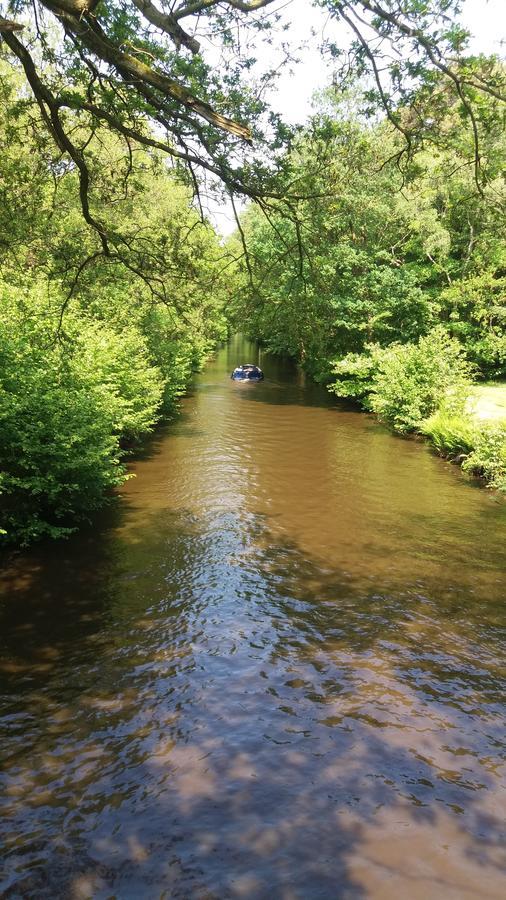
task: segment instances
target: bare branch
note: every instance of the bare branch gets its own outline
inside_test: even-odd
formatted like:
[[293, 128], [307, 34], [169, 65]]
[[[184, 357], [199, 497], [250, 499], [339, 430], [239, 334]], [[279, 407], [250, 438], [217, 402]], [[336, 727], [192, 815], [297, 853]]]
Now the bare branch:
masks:
[[182, 29], [174, 15], [161, 12], [150, 0], [131, 0], [137, 8], [153, 25], [169, 35], [178, 49], [182, 45], [186, 47], [193, 53], [198, 53], [200, 48], [199, 42], [193, 37]]
[[249, 0], [249, 2], [244, 2], [244, 0], [195, 0], [195, 2], [189, 2], [184, 4], [174, 12], [174, 17], [178, 20], [182, 18], [200, 13], [217, 5], [221, 2], [225, 5], [244, 13], [249, 13], [265, 7], [277, 1], [275, 0]]
[[20, 31], [24, 29], [24, 25], [4, 18], [0, 15], [0, 34], [5, 33], [3, 34], [10, 33], [17, 31]]
[[245, 236], [235, 204], [233, 194], [230, 193], [229, 195], [236, 223], [240, 237], [249, 278], [250, 286], [253, 287], [253, 274], [248, 250]]
[[[394, 127], [403, 134], [407, 144], [408, 154], [411, 148], [411, 135], [400, 123], [398, 119], [392, 112], [389, 101], [385, 94], [374, 55], [370, 49], [368, 44], [360, 31], [351, 18], [341, 11], [341, 16], [347, 23], [357, 37], [364, 51], [370, 62], [384, 109], [389, 120]], [[350, 4], [345, 4], [348, 8]]]

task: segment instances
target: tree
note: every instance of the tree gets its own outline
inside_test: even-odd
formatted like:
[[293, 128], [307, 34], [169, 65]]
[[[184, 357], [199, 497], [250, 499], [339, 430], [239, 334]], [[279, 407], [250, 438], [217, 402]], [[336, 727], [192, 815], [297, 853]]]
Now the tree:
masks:
[[135, 147], [136, 171], [125, 193], [119, 139], [110, 134], [92, 138], [88, 151], [94, 177], [92, 198], [105, 200], [104, 218], [111, 233], [120, 233], [117, 250], [106, 256], [97, 249], [95, 232], [87, 228], [80, 213], [75, 170], [62, 162], [41, 126], [37, 112], [0, 67], [0, 150], [2, 175], [0, 185], [0, 546], [65, 534], [105, 502], [112, 488], [125, 480], [124, 456], [161, 416], [172, 413], [193, 369], [227, 332], [222, 308], [229, 292], [223, 268], [223, 249], [212, 229], [200, 221], [189, 190], [170, 174], [156, 154]]
[[[199, 194], [198, 171], [204, 172], [221, 182], [227, 191], [258, 199], [285, 193], [290, 180], [277, 151], [292, 135], [261, 99], [263, 89], [273, 73], [265, 71], [256, 87], [242, 80], [255, 60], [247, 39], [248, 32], [268, 33], [277, 17], [271, 0], [159, 0], [159, 4], [145, 0], [7, 0], [5, 17], [0, 17], [0, 30], [9, 54], [21, 66], [40, 109], [45, 125], [65, 159], [69, 159], [79, 174], [79, 189], [83, 216], [100, 238], [101, 252], [108, 256], [114, 237], [90, 201], [91, 175], [87, 150], [90, 137], [105, 128], [122, 137], [126, 159], [131, 157], [132, 142], [162, 151], [185, 169]], [[318, 0], [334, 20], [346, 22], [354, 37], [352, 52], [355, 70], [370, 73], [375, 88], [368, 93], [370, 103], [381, 105], [404, 139], [404, 146], [397, 151], [399, 164], [415, 151], [428, 125], [417, 116], [407, 119], [405, 112], [422, 82], [430, 93], [433, 72], [442, 76], [469, 123], [474, 140], [473, 159], [477, 186], [482, 185], [481, 152], [474, 107], [477, 98], [487, 92], [503, 102], [506, 96], [504, 72], [493, 67], [485, 76], [463, 55], [466, 33], [456, 22], [459, 0], [384, 0], [383, 4], [364, 0]], [[221, 64], [206, 59], [202, 35], [215, 41], [220, 50]], [[281, 170], [287, 174], [284, 187], [275, 181]], [[29, 16], [26, 40], [18, 33]], [[325, 48], [336, 58], [340, 55], [334, 43]], [[287, 189], [289, 198], [298, 194], [293, 185]], [[252, 142], [256, 146], [253, 156], [247, 149]]]
[[[243, 230], [249, 250], [249, 263], [243, 267], [244, 285], [235, 302], [238, 320], [273, 349], [296, 356], [313, 376], [327, 380], [335, 358], [363, 353], [371, 343], [384, 347], [394, 342], [414, 342], [439, 321], [462, 342], [484, 375], [504, 372], [504, 183], [505, 137], [492, 96], [477, 109], [476, 123], [485, 144], [489, 180], [479, 194], [474, 177], [472, 141], [452, 105], [441, 118], [439, 139], [429, 148], [420, 148], [415, 158], [399, 172], [398, 157], [403, 138], [387, 119], [371, 124], [352, 111], [357, 92], [350, 90], [350, 98], [338, 99], [330, 92], [321, 98], [322, 108], [299, 136], [290, 153], [290, 168], [305, 199], [297, 203], [297, 221], [287, 220], [282, 203], [272, 204], [267, 217], [252, 204], [243, 218]], [[422, 87], [418, 106], [427, 101]]]

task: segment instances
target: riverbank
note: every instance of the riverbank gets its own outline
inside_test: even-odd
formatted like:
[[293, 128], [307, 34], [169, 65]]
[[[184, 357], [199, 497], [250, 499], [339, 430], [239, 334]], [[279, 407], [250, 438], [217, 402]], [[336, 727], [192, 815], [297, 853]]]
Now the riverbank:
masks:
[[479, 477], [493, 489], [506, 491], [506, 382], [474, 383], [474, 371], [461, 344], [449, 335], [442, 326], [438, 326], [416, 342], [409, 344], [393, 344], [384, 348], [372, 345], [366, 353], [352, 353], [329, 364], [333, 379], [327, 388], [339, 397], [354, 399], [399, 434], [420, 434], [426, 437], [440, 455], [460, 465], [464, 471]]
[[[37, 336], [9, 320], [3, 332], [2, 378], [0, 382], [2, 439], [0, 443], [0, 551], [24, 548], [45, 538], [56, 539], [69, 536], [111, 502], [119, 488], [131, 477], [127, 463], [138, 452], [157, 426], [173, 418], [195, 372], [200, 370], [218, 344], [221, 334], [205, 341], [191, 335], [153, 348], [148, 328], [125, 327], [117, 332], [105, 325], [84, 327], [70, 352], [64, 343], [47, 349]], [[35, 330], [40, 322], [34, 314]]]
[[463, 413], [451, 413], [440, 409], [422, 423], [420, 430], [440, 455], [461, 466], [464, 471], [481, 478], [486, 485], [497, 490], [506, 492], [506, 383], [489, 383], [482, 385], [474, 385], [469, 395]]
[[395, 433], [423, 436], [438, 455], [460, 466], [467, 473], [479, 478], [483, 484], [495, 490], [506, 492], [506, 381], [472, 383], [473, 372], [461, 345], [438, 327], [414, 344], [395, 344], [385, 348], [371, 347], [368, 353], [351, 353], [337, 360], [305, 360], [304, 370], [320, 373], [314, 380], [325, 383], [329, 392], [373, 413]]

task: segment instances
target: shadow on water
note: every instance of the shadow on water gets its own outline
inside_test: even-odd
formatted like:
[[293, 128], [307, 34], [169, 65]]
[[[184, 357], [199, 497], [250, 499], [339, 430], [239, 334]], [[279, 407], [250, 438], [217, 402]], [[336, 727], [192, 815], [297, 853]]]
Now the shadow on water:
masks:
[[[2, 694], [13, 701], [3, 742], [5, 799], [2, 822], [6, 869], [5, 897], [64, 897], [366, 897], [385, 881], [388, 897], [398, 884], [410, 896], [499, 896], [501, 806], [494, 794], [501, 737], [499, 652], [501, 636], [456, 584], [445, 599], [436, 585], [372, 586], [346, 572], [327, 572], [292, 541], [273, 543], [268, 519], [250, 519], [241, 546], [189, 510], [153, 514], [140, 534], [119, 553], [106, 541], [94, 568], [85, 566], [70, 595], [73, 561], [61, 557], [62, 578], [55, 583], [49, 570], [34, 567], [25, 586], [15, 585], [15, 615], [4, 608], [1, 629], [3, 647]], [[42, 597], [52, 627], [32, 626], [31, 596]], [[51, 613], [51, 603], [61, 610], [60, 622]]]
[[309, 389], [304, 383], [293, 385], [287, 385], [281, 382], [270, 381], [257, 384], [237, 383], [237, 397], [242, 402], [253, 402], [277, 406], [298, 405], [302, 403], [307, 407], [319, 407], [327, 409], [346, 410], [357, 413], [357, 409], [350, 404], [341, 404], [334, 398], [320, 385], [312, 384]]
[[[280, 382], [235, 390], [226, 375], [236, 362], [253, 362], [268, 370], [271, 362], [238, 341], [196, 379], [196, 391], [169, 432], [158, 434], [121, 499], [95, 526], [60, 544], [40, 547], [13, 560], [0, 583], [0, 675], [2, 787], [0, 893], [7, 898], [282, 898], [470, 898], [503, 896], [502, 696], [503, 608], [501, 517], [499, 509], [446, 477], [445, 469], [413, 445], [397, 445], [355, 413], [338, 414], [324, 390], [293, 386], [294, 373], [274, 359], [271, 372]], [[244, 454], [253, 433], [261, 435], [259, 452]]]

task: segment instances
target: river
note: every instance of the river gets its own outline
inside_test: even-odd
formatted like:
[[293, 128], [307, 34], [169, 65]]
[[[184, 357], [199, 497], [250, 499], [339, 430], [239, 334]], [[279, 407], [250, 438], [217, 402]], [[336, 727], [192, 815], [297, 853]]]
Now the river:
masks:
[[[340, 406], [319, 386], [308, 384], [292, 365], [236, 338], [198, 375], [176, 422], [158, 431], [136, 464], [117, 505], [68, 541], [42, 545], [16, 557], [3, 571], [0, 590], [1, 862], [0, 895], [10, 898], [199, 898], [279, 898], [285, 900], [352, 898], [503, 898], [506, 894], [504, 862], [504, 667], [504, 606], [506, 559], [506, 503], [433, 455], [423, 443], [393, 437], [372, 418]], [[238, 362], [260, 363], [267, 378], [259, 385], [233, 383], [228, 374]]]

